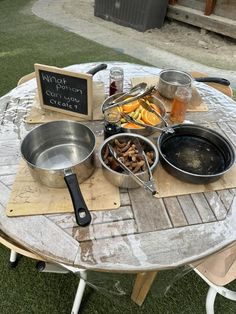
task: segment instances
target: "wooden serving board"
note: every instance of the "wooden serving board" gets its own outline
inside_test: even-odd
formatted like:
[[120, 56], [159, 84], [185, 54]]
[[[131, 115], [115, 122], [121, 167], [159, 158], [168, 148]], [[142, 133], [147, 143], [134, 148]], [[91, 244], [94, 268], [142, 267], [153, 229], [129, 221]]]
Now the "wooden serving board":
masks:
[[160, 164], [157, 168], [153, 176], [157, 184], [158, 190], [159, 193], [155, 196], [158, 198], [165, 197], [177, 196], [196, 193], [206, 192], [226, 189], [231, 188], [236, 188], [236, 165], [234, 165], [230, 171], [229, 171], [216, 181], [208, 184], [195, 184], [184, 182], [171, 175], [167, 172], [164, 169]]
[[[197, 112], [208, 111], [208, 107], [206, 103], [203, 102], [201, 97], [196, 88], [194, 86], [192, 89], [192, 97], [188, 105], [187, 110], [189, 112]], [[132, 86], [134, 86], [142, 82], [144, 82], [148, 84], [148, 86], [157, 85], [158, 83], [159, 77], [157, 76], [143, 76], [141, 77], [136, 77], [131, 79]], [[167, 112], [171, 112], [172, 101], [160, 95], [158, 91], [156, 91], [154, 95], [156, 95], [164, 104]]]
[[[9, 202], [6, 208], [6, 212], [7, 216], [17, 216], [34, 215], [56, 213], [74, 212], [73, 207], [69, 192], [67, 188], [49, 188], [35, 181], [31, 175], [25, 162], [21, 161], [12, 190]], [[97, 167], [93, 175], [80, 185], [81, 190], [88, 208], [91, 210], [108, 210], [115, 209], [120, 207], [120, 196], [119, 189], [107, 181], [103, 176], [102, 169], [98, 168]]]

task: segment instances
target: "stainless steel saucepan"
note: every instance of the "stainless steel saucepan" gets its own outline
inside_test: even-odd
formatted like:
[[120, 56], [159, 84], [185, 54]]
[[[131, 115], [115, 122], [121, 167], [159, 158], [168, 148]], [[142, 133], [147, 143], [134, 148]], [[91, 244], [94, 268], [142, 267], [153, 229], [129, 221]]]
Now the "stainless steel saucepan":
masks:
[[21, 144], [21, 153], [29, 168], [32, 176], [41, 183], [49, 187], [59, 188], [68, 187], [71, 197], [73, 203], [76, 221], [80, 226], [88, 225], [91, 221], [91, 215], [86, 205], [79, 187], [79, 183], [81, 183], [89, 177], [93, 172], [95, 168], [95, 152], [95, 135], [88, 127], [78, 122], [66, 120], [61, 120], [43, 124], [35, 128], [26, 135]]
[[169, 99], [173, 99], [176, 91], [179, 86], [186, 87], [191, 87], [192, 81], [193, 80], [200, 82], [212, 82], [228, 86], [230, 85], [230, 82], [226, 79], [218, 77], [203, 77], [193, 78], [189, 73], [182, 71], [174, 69], [165, 69], [161, 71], [159, 75], [158, 90], [161, 95]]

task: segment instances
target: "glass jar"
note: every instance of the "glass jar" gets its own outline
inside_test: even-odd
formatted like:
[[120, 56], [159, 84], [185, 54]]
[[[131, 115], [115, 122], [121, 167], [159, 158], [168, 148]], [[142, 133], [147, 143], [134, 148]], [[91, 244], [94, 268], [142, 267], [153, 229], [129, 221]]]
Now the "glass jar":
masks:
[[188, 104], [192, 96], [192, 91], [191, 87], [178, 87], [175, 93], [174, 99], [173, 99], [171, 111], [170, 116], [170, 121], [175, 124], [182, 123], [184, 122]]
[[110, 96], [117, 93], [123, 92], [123, 91], [124, 73], [122, 68], [120, 67], [113, 67], [110, 69], [109, 84], [109, 94]]
[[96, 107], [101, 106], [105, 99], [105, 86], [103, 82], [101, 81], [93, 81], [93, 106]]
[[121, 117], [120, 112], [118, 109], [119, 108], [114, 108], [110, 109], [107, 109], [104, 113], [104, 139], [116, 134], [121, 133], [121, 128], [120, 121]]

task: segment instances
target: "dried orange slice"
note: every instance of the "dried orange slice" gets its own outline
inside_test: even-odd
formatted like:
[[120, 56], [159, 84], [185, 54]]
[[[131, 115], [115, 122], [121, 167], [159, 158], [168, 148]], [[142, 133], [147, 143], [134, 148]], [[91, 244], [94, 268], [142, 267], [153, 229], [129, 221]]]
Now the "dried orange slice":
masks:
[[155, 114], [144, 109], [143, 111], [142, 109], [142, 120], [147, 124], [152, 125], [156, 125], [160, 123], [161, 121], [161, 119], [156, 116], [158, 115], [155, 115]]
[[137, 109], [139, 106], [140, 105], [138, 100], [131, 102], [122, 106], [122, 108], [125, 113], [129, 113]]
[[136, 123], [128, 122], [124, 124], [122, 124], [123, 129], [124, 128], [134, 128], [132, 129], [137, 128], [137, 129], [140, 128], [144, 128], [140, 126], [135, 124]]

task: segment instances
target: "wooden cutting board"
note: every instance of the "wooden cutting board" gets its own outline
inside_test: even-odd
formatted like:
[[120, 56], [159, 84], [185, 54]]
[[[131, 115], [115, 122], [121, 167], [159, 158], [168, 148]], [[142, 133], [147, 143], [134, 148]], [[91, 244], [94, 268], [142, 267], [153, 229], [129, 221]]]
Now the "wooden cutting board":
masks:
[[171, 175], [167, 172], [164, 169], [161, 165], [158, 165], [157, 169], [154, 174], [154, 180], [156, 181], [159, 193], [155, 196], [158, 198], [165, 197], [177, 196], [189, 194], [205, 192], [221, 190], [231, 188], [236, 188], [236, 164], [225, 174], [221, 178], [214, 182], [207, 184], [195, 184], [184, 182]]
[[[203, 102], [201, 97], [199, 93], [195, 87], [193, 87], [192, 90], [192, 97], [188, 105], [187, 110], [189, 112], [197, 112], [208, 111], [208, 107], [206, 103]], [[152, 86], [152, 85], [156, 86], [158, 84], [158, 80], [159, 80], [158, 76], [144, 76], [140, 77], [136, 77], [131, 79], [132, 86], [134, 86], [142, 82], [144, 82], [148, 84], [148, 86]], [[156, 91], [155, 94], [164, 104], [167, 112], [171, 112], [172, 101], [160, 95], [158, 91]]]
[[[21, 160], [9, 201], [6, 208], [6, 212], [7, 216], [17, 216], [34, 215], [56, 213], [74, 212], [73, 207], [69, 192], [67, 188], [49, 188], [35, 181], [31, 175], [25, 162]], [[119, 189], [107, 181], [103, 176], [102, 169], [98, 168], [97, 167], [93, 175], [80, 185], [81, 190], [88, 208], [91, 210], [106, 210], [115, 209], [120, 207], [120, 196]]]

